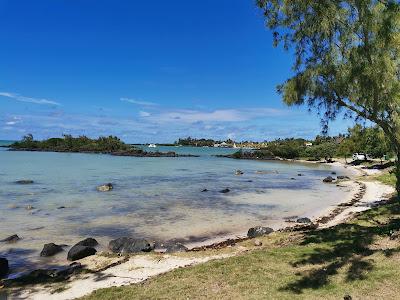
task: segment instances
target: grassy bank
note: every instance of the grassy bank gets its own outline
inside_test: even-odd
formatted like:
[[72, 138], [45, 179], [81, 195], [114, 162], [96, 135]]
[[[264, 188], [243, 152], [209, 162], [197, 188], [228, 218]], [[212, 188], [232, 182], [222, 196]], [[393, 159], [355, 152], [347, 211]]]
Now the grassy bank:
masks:
[[[391, 202], [363, 213], [352, 221], [332, 228], [302, 233], [278, 233], [262, 238], [263, 246], [238, 256], [202, 264], [193, 267], [178, 269], [136, 285], [98, 290], [84, 299], [228, 299], [343, 299], [344, 295], [349, 294], [355, 299], [397, 299], [400, 292], [400, 237], [396, 237], [393, 233], [400, 229], [400, 204], [394, 198]], [[240, 245], [254, 249], [253, 241], [246, 241]]]

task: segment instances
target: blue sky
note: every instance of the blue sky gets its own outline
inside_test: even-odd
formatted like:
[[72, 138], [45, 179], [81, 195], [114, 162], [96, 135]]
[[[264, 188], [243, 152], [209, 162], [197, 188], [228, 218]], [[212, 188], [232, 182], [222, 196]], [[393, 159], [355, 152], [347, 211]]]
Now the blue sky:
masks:
[[[243, 140], [261, 140], [282, 137], [313, 137], [320, 132], [320, 121], [316, 113], [309, 113], [306, 108], [286, 108], [276, 92], [276, 86], [290, 76], [293, 57], [281, 48], [273, 48], [271, 34], [264, 26], [262, 16], [253, 1], [231, 0], [112, 1], [90, 0], [79, 1], [61, 0], [34, 1], [0, 0], [0, 139], [17, 139], [29, 132], [37, 138], [46, 138], [66, 133], [75, 135], [84, 134], [94, 137], [100, 135], [117, 135], [127, 142], [170, 142], [185, 136]], [[339, 121], [332, 124], [330, 134], [344, 132], [350, 123]]]

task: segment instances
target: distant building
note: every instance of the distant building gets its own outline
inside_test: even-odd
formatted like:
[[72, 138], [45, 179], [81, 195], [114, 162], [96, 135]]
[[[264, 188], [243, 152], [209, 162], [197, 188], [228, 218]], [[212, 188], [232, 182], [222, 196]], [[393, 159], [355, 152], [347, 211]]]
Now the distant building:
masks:
[[313, 146], [313, 143], [309, 142], [306, 142], [305, 145], [306, 147], [310, 147]]

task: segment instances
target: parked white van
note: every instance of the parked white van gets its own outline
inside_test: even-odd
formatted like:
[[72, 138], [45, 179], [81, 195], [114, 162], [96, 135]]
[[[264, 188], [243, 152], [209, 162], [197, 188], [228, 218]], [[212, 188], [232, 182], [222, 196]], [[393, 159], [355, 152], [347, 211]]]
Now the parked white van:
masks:
[[364, 153], [355, 153], [352, 155], [352, 159], [355, 160], [365, 160], [369, 159], [368, 155]]

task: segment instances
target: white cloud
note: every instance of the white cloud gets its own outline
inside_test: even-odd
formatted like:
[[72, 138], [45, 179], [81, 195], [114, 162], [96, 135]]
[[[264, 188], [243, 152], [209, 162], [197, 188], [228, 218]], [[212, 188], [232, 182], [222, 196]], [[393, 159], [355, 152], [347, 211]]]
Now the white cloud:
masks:
[[12, 121], [10, 121], [5, 123], [8, 125], [14, 125], [18, 122]]
[[152, 115], [148, 112], [144, 111], [139, 111], [139, 116], [144, 117], [148, 117]]
[[126, 102], [138, 105], [145, 106], [155, 106], [159, 105], [157, 103], [145, 101], [137, 100], [129, 98], [122, 97], [121, 99], [120, 97], [120, 100]]
[[57, 105], [57, 106], [61, 105], [61, 104], [55, 101], [47, 99], [41, 98], [36, 98], [28, 97], [13, 93], [5, 92], [0, 92], [0, 96], [5, 97], [16, 100], [17, 101], [23, 102], [30, 103], [45, 105]]
[[150, 119], [157, 123], [167, 122], [186, 123], [207, 122], [205, 123], [216, 122], [236, 122], [245, 121], [262, 117], [275, 116], [279, 116], [283, 115], [287, 113], [286, 111], [270, 108], [252, 108], [250, 109], [226, 109], [210, 111], [190, 110], [180, 110], [161, 112], [152, 115]]

